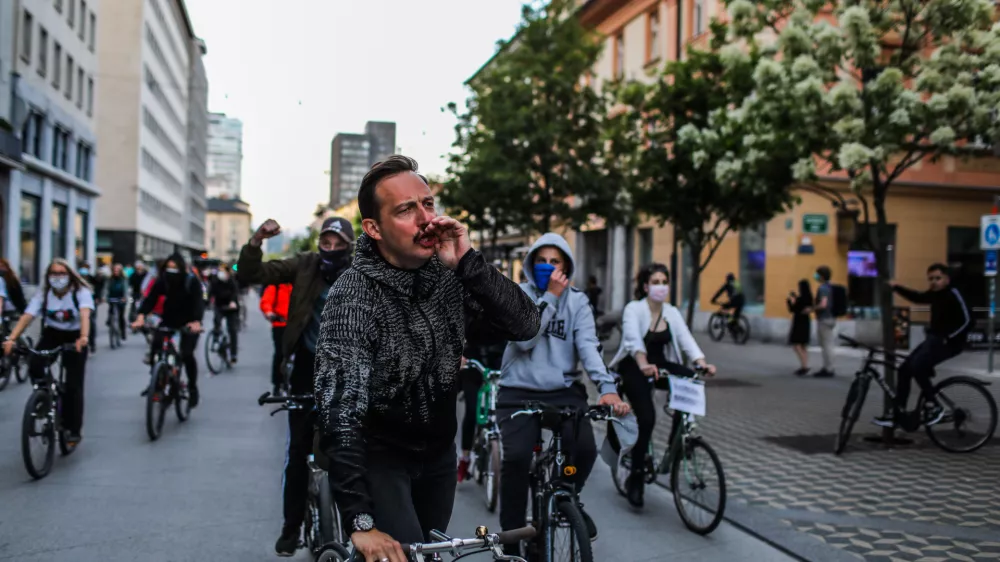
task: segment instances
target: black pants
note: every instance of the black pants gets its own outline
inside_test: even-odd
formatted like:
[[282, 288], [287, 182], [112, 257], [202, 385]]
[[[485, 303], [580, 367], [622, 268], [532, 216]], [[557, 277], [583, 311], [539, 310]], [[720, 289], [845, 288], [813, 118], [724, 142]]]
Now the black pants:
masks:
[[[199, 339], [199, 334], [181, 332], [178, 351], [181, 357], [181, 361], [184, 366], [188, 381], [188, 387], [197, 390], [198, 367], [195, 352]], [[157, 332], [154, 336], [151, 345], [151, 349], [154, 356], [162, 349], [164, 334]]]
[[282, 352], [283, 346], [283, 339], [286, 327], [284, 326], [272, 326], [272, 337], [274, 348], [272, 360], [272, 371], [271, 373], [272, 385], [276, 387], [281, 387], [284, 382], [284, 377], [282, 371], [283, 356]]
[[[541, 430], [541, 419], [537, 416], [522, 416], [512, 419], [511, 415], [517, 410], [504, 409], [498, 412], [503, 450], [500, 495], [500, 523], [503, 531], [525, 526], [530, 478], [529, 471], [534, 447], [538, 441]], [[573, 464], [578, 472], [566, 480], [574, 484], [578, 492], [583, 488], [596, 460], [597, 452], [593, 431], [589, 421], [578, 419], [570, 419], [561, 426], [563, 451], [568, 457], [567, 464]], [[556, 406], [568, 406], [584, 409], [588, 406], [586, 389], [579, 383], [568, 388], [555, 391], [542, 392], [508, 388], [501, 388], [498, 398], [499, 402], [539, 401]]]
[[[288, 411], [288, 429], [285, 464], [282, 485], [283, 491], [284, 521], [285, 527], [294, 529], [300, 527], [303, 521], [306, 507], [309, 479], [308, 457], [313, 447], [314, 419], [310, 411], [298, 410]], [[304, 348], [296, 352], [292, 375], [290, 379], [290, 393], [296, 395], [313, 395], [313, 379], [315, 355]]]
[[741, 297], [720, 305], [723, 310], [732, 310], [732, 315], [730, 319], [730, 324], [735, 325], [742, 313], [745, 302], [744, 298]]
[[230, 354], [234, 357], [238, 355], [239, 309], [223, 310], [216, 309], [213, 321], [214, 330], [219, 330], [224, 316], [227, 329], [230, 341]]
[[455, 445], [450, 445], [448, 449], [433, 454], [417, 455], [381, 450], [369, 450], [365, 478], [373, 502], [376, 527], [400, 542], [425, 542], [430, 540], [429, 532], [434, 529], [443, 531], [448, 527], [454, 504], [457, 475]]
[[931, 380], [934, 375], [934, 368], [941, 363], [960, 354], [962, 350], [962, 342], [948, 343], [941, 337], [934, 335], [928, 335], [926, 339], [915, 349], [899, 367], [898, 374], [896, 404], [901, 410], [906, 410], [912, 380], [915, 380], [928, 399], [933, 398], [934, 394], [933, 384]]
[[91, 352], [96, 351], [96, 343], [98, 335], [97, 328], [97, 306], [91, 310], [90, 319], [90, 329], [88, 339], [88, 345]]
[[125, 339], [126, 334], [125, 306], [124, 302], [108, 302], [108, 311], [109, 309], [107, 324], [110, 328], [112, 322], [117, 318], [119, 329], [119, 333], [122, 339]]
[[461, 447], [463, 451], [471, 450], [477, 424], [478, 397], [479, 391], [483, 384], [483, 376], [478, 370], [470, 368], [459, 371], [459, 380], [460, 388], [463, 393], [465, 405], [465, 411], [461, 427]]
[[[63, 353], [62, 360], [65, 367], [64, 391], [62, 409], [62, 427], [71, 433], [79, 434], [82, 428], [84, 409], [84, 390], [85, 368], [88, 353], [86, 349], [82, 352], [68, 351]], [[50, 350], [66, 344], [75, 343], [80, 336], [80, 331], [65, 331], [48, 328], [44, 328], [37, 346], [38, 350]], [[29, 366], [31, 377], [36, 380], [43, 378], [46, 364], [46, 360], [38, 357], [32, 357]], [[54, 371], [53, 376], [59, 376]]]
[[[623, 393], [630, 403], [638, 424], [638, 437], [631, 454], [633, 474], [641, 474], [644, 469], [656, 420], [656, 409], [653, 398], [653, 388], [669, 390], [669, 380], [663, 377], [650, 383], [649, 377], [640, 370], [636, 361], [631, 357], [625, 357], [618, 366], [618, 371], [621, 377]], [[693, 376], [694, 372], [682, 365], [669, 362], [665, 362], [656, 366], [667, 370], [672, 374], [679, 376]], [[668, 443], [672, 443], [679, 426], [680, 413], [675, 413]]]

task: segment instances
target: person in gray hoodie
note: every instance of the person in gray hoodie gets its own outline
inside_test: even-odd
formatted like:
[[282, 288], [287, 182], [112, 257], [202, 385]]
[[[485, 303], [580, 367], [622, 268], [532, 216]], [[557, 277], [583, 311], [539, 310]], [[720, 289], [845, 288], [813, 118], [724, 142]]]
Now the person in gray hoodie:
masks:
[[[587, 393], [577, 367], [580, 362], [600, 392], [599, 404], [613, 406], [617, 415], [625, 415], [630, 407], [619, 398], [612, 375], [608, 371], [601, 354], [592, 309], [585, 293], [569, 286], [574, 269], [573, 253], [564, 237], [554, 233], [546, 233], [533, 244], [524, 261], [525, 282], [519, 286], [538, 304], [541, 315], [541, 328], [535, 337], [527, 341], [509, 343], [503, 356], [498, 403], [538, 401], [554, 405], [587, 409]], [[503, 447], [500, 496], [500, 521], [503, 531], [525, 526], [530, 466], [533, 449], [541, 430], [538, 416], [510, 417], [517, 409], [500, 409], [499, 416]], [[563, 429], [563, 447], [578, 470], [571, 479], [579, 492], [593, 467], [597, 454], [593, 431], [588, 423], [570, 420]], [[597, 536], [596, 526], [580, 505], [592, 540]]]

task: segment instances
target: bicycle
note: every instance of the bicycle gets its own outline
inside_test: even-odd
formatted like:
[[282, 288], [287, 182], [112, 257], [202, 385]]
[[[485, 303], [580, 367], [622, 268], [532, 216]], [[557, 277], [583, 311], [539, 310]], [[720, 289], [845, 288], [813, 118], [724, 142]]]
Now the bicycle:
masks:
[[118, 298], [107, 298], [108, 308], [108, 330], [111, 350], [121, 347], [123, 334], [121, 333], [120, 326], [122, 321], [122, 317], [124, 313], [125, 300]]
[[[576, 466], [566, 464], [567, 457], [562, 448], [562, 423], [571, 419], [598, 421], [607, 420], [620, 423], [612, 414], [611, 406], [589, 406], [587, 410], [551, 405], [535, 401], [497, 403], [497, 409], [516, 409], [511, 418], [525, 415], [540, 416], [542, 428], [550, 430], [552, 434], [548, 448], [544, 448], [544, 443], [540, 431], [531, 462], [530, 479], [532, 526], [538, 530], [541, 540], [540, 545], [537, 538], [526, 545], [529, 552], [543, 553], [546, 560], [553, 562], [568, 560], [575, 562], [593, 562], [592, 546], [587, 526], [579, 507], [579, 500], [574, 486], [563, 478], [576, 474]], [[567, 529], [569, 552], [564, 555], [558, 547], [558, 532]]]
[[[26, 381], [28, 377], [27, 369], [21, 360], [20, 348], [33, 348], [33, 339], [22, 334], [19, 338], [16, 345], [15, 350], [10, 356], [0, 354], [0, 391], [4, 390], [8, 385], [12, 377], [18, 381], [16, 382], [22, 383]], [[0, 340], [5, 339], [10, 332], [10, 328], [15, 325], [19, 318], [18, 314], [4, 314], [2, 326], [0, 329]]]
[[231, 369], [232, 365], [230, 352], [231, 350], [229, 333], [223, 322], [218, 322], [219, 312], [216, 312], [216, 320], [212, 329], [205, 343], [205, 350], [206, 364], [211, 372], [216, 375], [220, 374], [223, 369]]
[[[512, 562], [526, 562], [523, 558], [516, 556], [503, 554], [502, 546], [532, 540], [536, 534], [535, 528], [530, 526], [518, 529], [491, 534], [485, 526], [476, 527], [475, 538], [467, 539], [453, 538], [437, 530], [432, 530], [430, 534], [431, 538], [439, 542], [423, 543], [401, 543], [401, 548], [408, 559], [414, 562], [421, 560], [427, 560], [426, 556], [431, 554], [430, 560], [441, 561], [440, 553], [449, 553], [455, 561], [466, 557], [488, 552], [492, 555], [493, 561]], [[363, 557], [355, 550], [349, 559], [353, 562], [363, 562]]]
[[[62, 456], [68, 456], [76, 449], [76, 445], [67, 441], [66, 432], [62, 426], [62, 417], [65, 377], [65, 367], [61, 360], [58, 377], [52, 375], [52, 365], [59, 360], [64, 351], [76, 352], [75, 344], [67, 344], [48, 350], [37, 350], [33, 348], [21, 348], [22, 353], [40, 358], [45, 364], [42, 378], [33, 381], [34, 390], [26, 402], [22, 420], [21, 441], [22, 455], [25, 467], [30, 476], [37, 480], [48, 475], [53, 465], [55, 448], [57, 440]], [[36, 460], [32, 454], [32, 438], [40, 438], [44, 456]]]
[[748, 341], [750, 334], [750, 325], [748, 320], [745, 315], [741, 314], [738, 319], [734, 322], [732, 311], [722, 308], [712, 314], [708, 323], [708, 333], [714, 341], [721, 341], [725, 336], [727, 332], [731, 334], [734, 342], [741, 345]]
[[[888, 386], [882, 373], [876, 371], [875, 366], [899, 365], [907, 355], [897, 353], [890, 357], [881, 349], [865, 345], [845, 335], [838, 336], [852, 348], [860, 348], [867, 351], [861, 367], [856, 373], [841, 413], [841, 421], [833, 453], [839, 455], [845, 450], [855, 423], [860, 415], [868, 391], [873, 380], [891, 400], [894, 420], [900, 420], [899, 427], [909, 433], [923, 426], [930, 440], [947, 452], [963, 453], [972, 452], [982, 447], [992, 438], [997, 426], [998, 418], [996, 401], [985, 387], [992, 383], [967, 376], [955, 376], [944, 379], [934, 387], [935, 399], [940, 407], [945, 409], [944, 417], [936, 423], [929, 423], [928, 407], [933, 405], [921, 390], [915, 409], [909, 412], [896, 406], [896, 393]], [[966, 429], [967, 422], [975, 422], [980, 418], [969, 409], [958, 407], [954, 398], [961, 395], [964, 390], [970, 390], [972, 395], [980, 397], [989, 413], [986, 426], [980, 435]], [[953, 428], [953, 432], [958, 439], [970, 436], [976, 438], [966, 445], [954, 444], [947, 441], [951, 436], [946, 428]]]
[[[157, 327], [155, 332], [162, 335], [161, 349], [153, 354], [150, 381], [145, 393], [146, 403], [145, 422], [147, 433], [151, 440], [155, 441], [161, 436], [167, 410], [173, 405], [180, 423], [189, 419], [191, 408], [187, 384], [182, 375], [182, 363], [180, 355], [172, 338], [178, 330], [165, 327]], [[182, 328], [182, 332], [189, 332], [188, 328]]]
[[485, 503], [489, 513], [495, 511], [498, 504], [502, 447], [500, 441], [500, 432], [496, 412], [499, 379], [502, 371], [487, 368], [477, 360], [469, 359], [466, 363], [480, 372], [483, 376], [484, 383], [480, 388], [478, 395], [477, 418], [476, 432], [471, 453], [470, 465], [473, 477], [477, 483], [484, 486]]
[[[682, 521], [689, 530], [701, 535], [707, 535], [716, 529], [723, 519], [727, 497], [725, 474], [717, 453], [697, 432], [696, 414], [686, 410], [687, 406], [683, 401], [675, 400], [671, 410], [669, 402], [662, 410], [673, 418], [671, 433], [667, 448], [659, 462], [655, 461], [655, 450], [651, 439], [644, 469], [645, 484], [653, 484], [659, 475], [670, 475], [670, 486], [675, 504]], [[631, 474], [631, 455], [619, 453], [617, 464], [610, 469], [614, 485], [621, 495], [627, 495], [626, 478]], [[704, 369], [696, 365], [693, 378], [685, 379], [699, 385]], [[710, 515], [705, 524], [696, 521], [699, 510]], [[679, 379], [666, 370], [660, 369], [660, 376]], [[707, 463], [698, 459], [698, 451], [703, 451], [707, 458]], [[703, 470], [709, 463], [714, 471], [714, 477]], [[719, 487], [717, 492], [706, 491], [713, 482]]]
[[[308, 459], [310, 474], [305, 521], [301, 546], [308, 548], [315, 560], [322, 562], [342, 562], [349, 559], [340, 515], [333, 502], [328, 473], [329, 459], [318, 449], [318, 434], [314, 440], [314, 448]], [[308, 410], [314, 413], [314, 397], [310, 395], [273, 396], [269, 393], [264, 393], [257, 399], [260, 406], [267, 404], [282, 404], [269, 414], [273, 416], [282, 411], [299, 410]]]

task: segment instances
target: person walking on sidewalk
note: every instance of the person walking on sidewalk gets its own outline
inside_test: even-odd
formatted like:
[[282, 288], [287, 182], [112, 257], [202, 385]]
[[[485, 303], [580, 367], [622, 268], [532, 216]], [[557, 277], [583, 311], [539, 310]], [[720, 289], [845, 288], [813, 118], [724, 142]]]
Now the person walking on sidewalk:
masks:
[[827, 378], [834, 377], [833, 362], [836, 333], [836, 319], [833, 309], [833, 290], [830, 282], [832, 275], [830, 268], [824, 265], [817, 268], [813, 278], [819, 283], [813, 310], [817, 321], [818, 337], [822, 352], [823, 367], [814, 373], [813, 377]]
[[263, 291], [259, 304], [260, 309], [264, 316], [271, 324], [274, 349], [272, 360], [272, 367], [271, 380], [273, 389], [272, 394], [279, 395], [286, 390], [285, 385], [285, 378], [282, 371], [283, 357], [282, 351], [284, 334], [287, 326], [288, 312], [293, 285], [289, 283], [267, 285]]
[[[896, 406], [902, 412], [906, 412], [912, 379], [916, 381], [927, 398], [930, 409], [925, 419], [928, 425], [939, 422], [944, 414], [944, 410], [935, 399], [934, 387], [931, 381], [935, 366], [960, 354], [963, 350], [967, 334], [972, 325], [971, 315], [962, 295], [957, 288], [951, 286], [948, 266], [936, 262], [927, 269], [929, 290], [922, 292], [907, 288], [894, 282], [889, 282], [895, 293], [914, 303], [931, 305], [931, 317], [924, 341], [913, 350], [899, 367], [896, 394]], [[892, 427], [899, 421], [891, 417], [877, 417], [872, 422], [883, 427]]]
[[807, 347], [810, 341], [811, 333], [811, 320], [809, 315], [813, 304], [813, 299], [808, 280], [802, 278], [798, 285], [798, 292], [791, 292], [787, 300], [788, 311], [793, 315], [789, 335], [789, 342], [800, 362], [800, 368], [795, 371], [796, 376], [803, 376], [809, 372]]
[[[282, 358], [293, 358], [293, 365], [288, 382], [290, 395], [308, 395], [314, 392], [315, 357], [322, 313], [331, 287], [351, 265], [351, 248], [354, 241], [354, 231], [351, 222], [341, 217], [330, 217], [322, 223], [318, 240], [318, 251], [301, 253], [292, 258], [263, 262], [262, 242], [281, 233], [281, 226], [271, 218], [265, 221], [242, 249], [237, 266], [237, 275], [242, 284], [290, 285], [282, 341]], [[314, 424], [309, 411], [295, 410], [288, 412], [288, 435], [283, 483], [283, 527], [275, 545], [275, 554], [285, 557], [293, 556], [298, 546], [300, 531], [306, 510], [309, 479], [308, 456], [313, 452]]]

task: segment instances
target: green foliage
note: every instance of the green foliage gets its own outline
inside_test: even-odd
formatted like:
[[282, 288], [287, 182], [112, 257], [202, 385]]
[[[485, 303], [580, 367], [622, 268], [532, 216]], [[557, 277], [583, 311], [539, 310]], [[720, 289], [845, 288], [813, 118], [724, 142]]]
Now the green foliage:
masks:
[[310, 227], [305, 236], [296, 236], [292, 238], [289, 244], [289, 251], [294, 254], [296, 253], [313, 252], [318, 250], [318, 232]]

